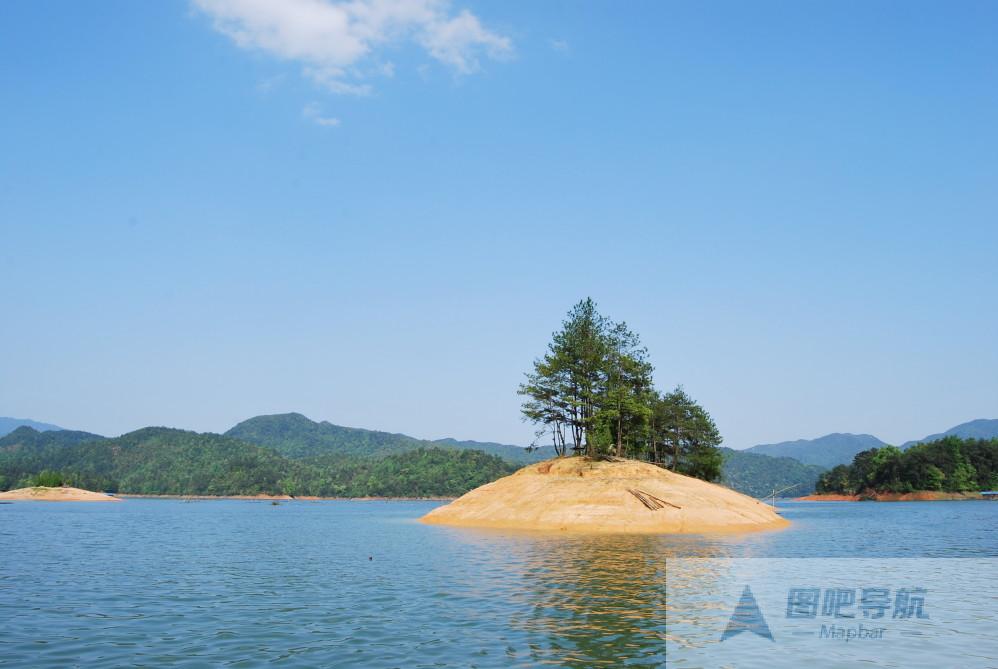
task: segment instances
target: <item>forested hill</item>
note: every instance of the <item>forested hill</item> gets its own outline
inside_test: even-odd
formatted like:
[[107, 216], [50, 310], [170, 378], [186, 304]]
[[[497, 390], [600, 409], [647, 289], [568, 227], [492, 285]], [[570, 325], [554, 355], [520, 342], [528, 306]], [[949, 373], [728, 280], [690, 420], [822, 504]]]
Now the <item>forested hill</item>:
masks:
[[501, 457], [511, 462], [525, 464], [553, 457], [553, 449], [549, 447], [529, 451], [523, 447], [489, 442], [461, 441], [450, 439], [433, 441], [423, 440], [402, 434], [339, 426], [325, 421], [316, 422], [299, 413], [257, 416], [241, 422], [226, 432], [226, 436], [237, 438], [246, 442], [270, 448], [290, 458], [300, 459], [330, 454], [370, 457], [380, 457], [421, 448], [437, 448], [463, 450], [476, 450]]
[[924, 491], [968, 492], [998, 489], [998, 439], [961, 439], [952, 435], [932, 442], [916, 445], [904, 450], [891, 446], [859, 453], [850, 465], [840, 465], [823, 474], [816, 489], [820, 493], [874, 495], [878, 493], [904, 493]]
[[333, 453], [343, 455], [375, 457], [388, 455], [427, 446], [426, 442], [401, 434], [338, 426], [325, 421], [317, 422], [297, 413], [256, 416], [241, 422], [226, 432], [224, 435], [269, 448], [290, 458], [304, 458]]
[[740, 492], [755, 497], [763, 497], [793, 485], [793, 488], [782, 493], [782, 496], [801, 496], [814, 493], [819, 476], [826, 470], [820, 466], [804, 464], [790, 457], [776, 457], [725, 448], [721, 448], [724, 459], [722, 470], [722, 482]]
[[28, 426], [23, 426], [0, 438], [0, 452], [12, 453], [19, 450], [30, 451], [36, 451], [46, 448], [71, 446], [82, 442], [98, 440], [105, 438], [100, 435], [79, 431], [62, 430], [40, 431]]
[[305, 460], [293, 460], [271, 450], [222, 435], [163, 428], [146, 428], [114, 438], [79, 439], [55, 432], [36, 433], [0, 443], [0, 489], [34, 485], [40, 480], [61, 482], [83, 488], [141, 494], [222, 495], [286, 494], [325, 496], [455, 496], [515, 470], [516, 466], [482, 452], [419, 448], [378, 459], [339, 455]]

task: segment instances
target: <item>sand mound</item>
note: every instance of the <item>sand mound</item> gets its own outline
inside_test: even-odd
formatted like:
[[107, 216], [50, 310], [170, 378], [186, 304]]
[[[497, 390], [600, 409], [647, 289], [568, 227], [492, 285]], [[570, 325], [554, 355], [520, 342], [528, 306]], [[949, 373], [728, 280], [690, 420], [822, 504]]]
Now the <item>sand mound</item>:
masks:
[[36, 501], [111, 501], [116, 502], [121, 500], [116, 497], [102, 493], [69, 487], [44, 487], [40, 486], [0, 492], [0, 501], [7, 500]]
[[779, 528], [789, 524], [764, 503], [727, 488], [671, 472], [650, 464], [633, 460], [613, 461], [591, 461], [578, 457], [568, 457], [530, 465], [511, 475], [477, 488], [451, 503], [433, 510], [421, 519], [425, 523], [480, 527], [597, 532], [660, 533], [692, 533], [742, 531]]

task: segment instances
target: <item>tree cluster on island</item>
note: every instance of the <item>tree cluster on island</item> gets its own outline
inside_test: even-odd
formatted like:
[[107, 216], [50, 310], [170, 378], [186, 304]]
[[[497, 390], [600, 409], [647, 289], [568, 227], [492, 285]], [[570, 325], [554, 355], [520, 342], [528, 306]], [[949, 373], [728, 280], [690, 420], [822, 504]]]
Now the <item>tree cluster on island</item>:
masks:
[[570, 453], [595, 458], [613, 456], [646, 460], [677, 472], [711, 481], [720, 477], [724, 458], [718, 447], [723, 439], [709, 413], [680, 387], [663, 394], [655, 388], [652, 376], [654, 370], [647, 351], [636, 334], [623, 322], [615, 322], [600, 314], [594, 301], [588, 297], [574, 306], [558, 331], [554, 333], [545, 354], [535, 361], [518, 393], [524, 397], [522, 412], [524, 419], [536, 425], [538, 439], [549, 439], [559, 457]]

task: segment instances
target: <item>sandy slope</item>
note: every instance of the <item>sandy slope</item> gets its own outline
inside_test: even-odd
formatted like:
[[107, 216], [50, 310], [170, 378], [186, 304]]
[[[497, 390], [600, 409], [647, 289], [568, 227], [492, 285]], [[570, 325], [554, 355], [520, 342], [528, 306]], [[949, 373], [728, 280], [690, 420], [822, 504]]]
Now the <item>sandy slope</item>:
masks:
[[116, 502], [121, 501], [119, 498], [102, 493], [69, 487], [30, 487], [0, 493], [0, 501], [18, 500], [25, 501], [106, 501]]
[[[450, 504], [435, 509], [421, 519], [424, 523], [481, 527], [598, 532], [654, 533], [690, 533], [742, 531], [779, 528], [789, 524], [767, 505], [725, 487], [670, 472], [654, 465], [633, 460], [592, 462], [577, 456], [528, 465], [516, 473], [475, 489]], [[650, 508], [641, 501], [642, 496], [654, 508]]]

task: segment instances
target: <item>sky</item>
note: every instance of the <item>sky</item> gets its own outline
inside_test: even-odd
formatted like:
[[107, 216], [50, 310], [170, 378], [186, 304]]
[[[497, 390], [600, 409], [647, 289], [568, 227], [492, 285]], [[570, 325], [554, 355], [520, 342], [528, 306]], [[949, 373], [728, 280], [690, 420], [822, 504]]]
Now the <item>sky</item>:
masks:
[[649, 348], [659, 388], [681, 385], [709, 410], [732, 448], [839, 432], [870, 433], [896, 444], [975, 418], [998, 418], [998, 4], [991, 2], [494, 2], [414, 0], [206, 0], [165, 2], [6, 0], [0, 11], [0, 412], [114, 436], [149, 424], [218, 432], [257, 414], [297, 411], [317, 420], [432, 438], [449, 437], [528, 444], [534, 429], [520, 420], [517, 386], [574, 302], [591, 295], [606, 315], [627, 322]]

